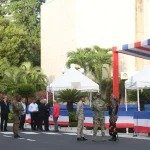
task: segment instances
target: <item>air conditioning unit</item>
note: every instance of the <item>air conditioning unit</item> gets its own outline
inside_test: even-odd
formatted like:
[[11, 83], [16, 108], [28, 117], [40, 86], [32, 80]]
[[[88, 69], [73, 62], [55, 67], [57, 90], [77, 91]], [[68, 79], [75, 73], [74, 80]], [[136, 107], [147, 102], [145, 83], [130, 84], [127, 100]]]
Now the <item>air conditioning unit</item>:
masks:
[[137, 73], [139, 72], [137, 71], [131, 71], [133, 72], [129, 71], [131, 72], [121, 72], [121, 80], [126, 80], [130, 78]]
[[121, 72], [121, 80], [127, 80], [129, 77], [129, 73], [127, 72]]

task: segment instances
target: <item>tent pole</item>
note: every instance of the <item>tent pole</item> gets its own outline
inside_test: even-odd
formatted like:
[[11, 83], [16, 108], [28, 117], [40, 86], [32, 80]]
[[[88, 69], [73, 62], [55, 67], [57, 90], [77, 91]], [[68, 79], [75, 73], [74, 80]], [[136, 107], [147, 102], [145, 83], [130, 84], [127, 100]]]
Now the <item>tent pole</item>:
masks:
[[53, 106], [54, 104], [55, 97], [54, 94], [55, 94], [53, 90]]
[[53, 102], [55, 99], [54, 93], [55, 94], [53, 90]]
[[92, 96], [92, 92], [90, 92], [90, 108], [91, 106]]
[[127, 112], [127, 89], [125, 87], [125, 106]]
[[48, 104], [48, 96], [49, 90], [49, 86], [47, 86], [46, 89], [46, 100]]
[[137, 90], [137, 99], [138, 107], [138, 111], [140, 111], [140, 105], [139, 92], [139, 87]]
[[88, 94], [89, 102], [89, 106], [90, 104], [90, 91]]
[[48, 93], [50, 92], [46, 91], [46, 100], [48, 104]]
[[[127, 112], [127, 89], [125, 87], [125, 108]], [[130, 133], [129, 132], [129, 129], [127, 127], [126, 129], [126, 134]]]

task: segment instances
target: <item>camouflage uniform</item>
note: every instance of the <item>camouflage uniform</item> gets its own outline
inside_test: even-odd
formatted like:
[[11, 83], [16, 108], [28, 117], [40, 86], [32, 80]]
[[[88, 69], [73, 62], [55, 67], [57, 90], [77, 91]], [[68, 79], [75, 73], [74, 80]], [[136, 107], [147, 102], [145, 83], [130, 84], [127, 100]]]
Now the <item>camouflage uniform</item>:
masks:
[[76, 117], [78, 120], [77, 132], [77, 136], [78, 138], [83, 137], [84, 137], [83, 133], [84, 123], [84, 106], [82, 101], [79, 101], [77, 105], [77, 108]]
[[112, 137], [113, 138], [109, 140], [114, 141], [116, 141], [117, 130], [116, 125], [117, 117], [118, 109], [118, 105], [116, 101], [114, 99], [114, 102], [113, 100], [108, 108], [109, 108], [109, 117], [110, 115], [109, 124], [109, 133]]
[[97, 98], [97, 99], [93, 101], [91, 108], [94, 112], [93, 121], [94, 128], [93, 129], [93, 140], [96, 140], [96, 138], [98, 126], [100, 123], [102, 138], [102, 140], [104, 140], [105, 132], [105, 122], [104, 111], [106, 110], [106, 106], [104, 101], [99, 98]]
[[13, 130], [14, 136], [18, 136], [18, 132], [20, 123], [21, 112], [23, 108], [22, 108], [20, 103], [16, 101], [15, 100], [12, 104], [13, 116]]

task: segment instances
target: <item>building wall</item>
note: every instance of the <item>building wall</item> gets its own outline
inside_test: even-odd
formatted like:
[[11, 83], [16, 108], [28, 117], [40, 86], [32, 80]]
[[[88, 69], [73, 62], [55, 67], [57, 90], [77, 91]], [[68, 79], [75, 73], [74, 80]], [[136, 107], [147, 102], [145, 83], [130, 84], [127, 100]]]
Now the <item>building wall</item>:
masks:
[[[77, 14], [77, 34], [76, 32], [77, 38], [77, 47], [90, 47], [94, 45], [98, 45], [101, 47], [107, 48], [111, 48], [112, 46], [116, 46], [133, 42], [135, 41], [135, 0], [103, 0], [76, 0], [77, 2], [77, 6], [76, 10]], [[120, 64], [120, 72], [123, 71], [131, 71], [135, 69], [135, 58], [131, 56], [121, 55], [120, 53]]]
[[[90, 47], [94, 45], [98, 45], [105, 48], [116, 46], [124, 44], [133, 43], [136, 38], [135, 34], [136, 30], [135, 9], [135, 0], [88, 0], [49, 0], [49, 2], [45, 4], [41, 7], [41, 66], [42, 70], [49, 78], [51, 80], [57, 77], [61, 74], [61, 69], [64, 67], [67, 60], [66, 55], [67, 52], [82, 47]], [[131, 71], [135, 70], [135, 58], [131, 56], [128, 56], [120, 54], [119, 59], [120, 71]]]
[[66, 58], [66, 53], [71, 50], [74, 50], [76, 47], [76, 41], [75, 37], [76, 29], [76, 24], [75, 17], [76, 19], [75, 8], [75, 1], [73, 0], [65, 0], [65, 4], [64, 5], [64, 0], [52, 0], [42, 6], [41, 9], [41, 66], [43, 73], [45, 73], [48, 77], [50, 81], [51, 81], [61, 73], [61, 68], [65, 66]]
[[[135, 33], [135, 39], [136, 41], [140, 41], [150, 38], [150, 0], [135, 0], [136, 4], [135, 2], [135, 10], [136, 8], [135, 16], [135, 20], [136, 24], [135, 29], [136, 30]], [[145, 66], [149, 64], [150, 64], [150, 61], [149, 60], [145, 60], [141, 58], [136, 58], [135, 64], [136, 64], [135, 66], [136, 70], [140, 70]]]
[[[144, 0], [144, 39], [150, 39], [150, 0]], [[144, 66], [147, 66], [145, 65], [150, 64], [150, 60], [144, 60]]]

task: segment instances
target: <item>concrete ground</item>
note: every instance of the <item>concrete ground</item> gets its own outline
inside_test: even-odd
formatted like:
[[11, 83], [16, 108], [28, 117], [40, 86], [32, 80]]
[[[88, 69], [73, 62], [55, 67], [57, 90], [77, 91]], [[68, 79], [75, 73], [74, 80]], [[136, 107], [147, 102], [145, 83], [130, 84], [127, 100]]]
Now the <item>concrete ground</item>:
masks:
[[[111, 142], [107, 141], [106, 142], [101, 142], [100, 138], [102, 137], [98, 136], [98, 140], [96, 143], [91, 141], [92, 137], [91, 135], [92, 135], [91, 131], [83, 131], [87, 134], [85, 135], [88, 139], [88, 141], [81, 142], [77, 142], [76, 139], [76, 128], [71, 129], [69, 128], [61, 128], [59, 133], [55, 133], [51, 131], [49, 132], [34, 132], [30, 130], [30, 126], [26, 126], [26, 131], [22, 132], [20, 132], [20, 136], [24, 137], [22, 138], [24, 139], [14, 139], [13, 136], [11, 124], [10, 124], [9, 128], [9, 132], [0, 132], [0, 150], [51, 150], [78, 150], [76, 149], [94, 150], [98, 149], [105, 150], [141, 150], [141, 149], [145, 150], [149, 150], [150, 148], [150, 138], [146, 137], [134, 137], [130, 134], [119, 134], [119, 141], [115, 142]], [[108, 141], [109, 137], [107, 135], [106, 138]], [[50, 129], [53, 130], [52, 126]]]

